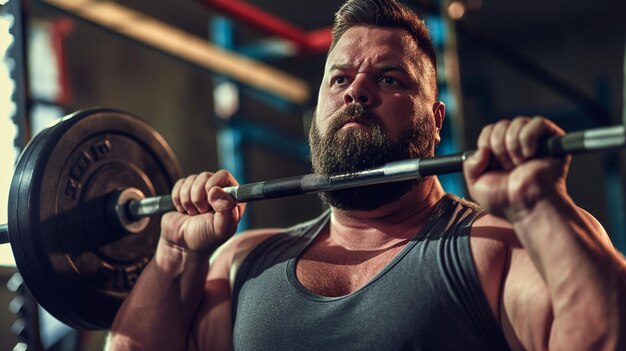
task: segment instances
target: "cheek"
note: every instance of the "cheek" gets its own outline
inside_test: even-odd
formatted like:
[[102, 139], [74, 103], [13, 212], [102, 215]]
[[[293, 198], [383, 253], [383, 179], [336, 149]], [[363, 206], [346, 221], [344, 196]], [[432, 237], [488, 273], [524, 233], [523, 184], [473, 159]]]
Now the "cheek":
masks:
[[339, 111], [343, 106], [343, 105], [339, 103], [334, 99], [327, 98], [319, 105], [318, 116], [322, 118], [317, 119], [325, 120], [327, 119]]
[[413, 116], [419, 114], [420, 110], [421, 110], [419, 101], [415, 101], [416, 99], [409, 96], [399, 96], [395, 101], [395, 102], [392, 106], [395, 108], [397, 113], [401, 114], [405, 117]]
[[388, 117], [384, 119], [384, 124], [388, 131], [392, 133], [394, 137], [400, 135], [413, 125], [415, 118], [420, 118], [424, 116], [424, 111], [421, 111], [415, 103], [411, 99], [401, 98], [385, 106], [385, 111], [380, 114]]
[[331, 117], [338, 112], [343, 108], [343, 104], [339, 100], [335, 98], [330, 94], [320, 94], [318, 99], [318, 103], [315, 114], [316, 122], [317, 120], [318, 130], [323, 131], [331, 119]]

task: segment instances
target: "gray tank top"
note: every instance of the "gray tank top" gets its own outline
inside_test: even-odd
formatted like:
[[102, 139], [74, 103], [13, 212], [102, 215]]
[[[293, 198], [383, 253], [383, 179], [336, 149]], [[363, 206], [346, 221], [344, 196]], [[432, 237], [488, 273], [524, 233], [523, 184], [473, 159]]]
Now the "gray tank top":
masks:
[[329, 220], [329, 210], [316, 219], [291, 228], [266, 240], [254, 249], [243, 262], [236, 277], [233, 293], [233, 342], [236, 350], [487, 350], [509, 350], [500, 328], [492, 314], [475, 270], [470, 250], [469, 235], [471, 224], [481, 212], [476, 206], [449, 194], [442, 198], [423, 227], [399, 254], [365, 285], [349, 295], [338, 297], [325, 297], [314, 294], [304, 288], [296, 278], [295, 269], [297, 259]]

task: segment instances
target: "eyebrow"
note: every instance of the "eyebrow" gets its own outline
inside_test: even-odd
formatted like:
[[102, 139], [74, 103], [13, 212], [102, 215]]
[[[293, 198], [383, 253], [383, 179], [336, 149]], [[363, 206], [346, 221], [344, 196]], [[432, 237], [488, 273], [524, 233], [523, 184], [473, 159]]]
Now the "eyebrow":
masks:
[[378, 69], [382, 72], [396, 71], [400, 71], [408, 74], [409, 72], [408, 68], [402, 65], [380, 65], [382, 66], [377, 66], [377, 70]]
[[349, 64], [345, 63], [347, 64], [334, 64], [330, 67], [329, 71], [345, 71], [353, 69], [353, 65]]
[[[404, 72], [408, 74], [409, 72], [407, 68], [402, 65], [386, 64], [381, 65], [373, 67], [378, 71], [385, 73], [386, 72], [395, 71], [399, 71]], [[330, 66], [330, 71], [346, 71], [354, 69], [354, 65], [347, 63], [343, 64], [334, 64]]]

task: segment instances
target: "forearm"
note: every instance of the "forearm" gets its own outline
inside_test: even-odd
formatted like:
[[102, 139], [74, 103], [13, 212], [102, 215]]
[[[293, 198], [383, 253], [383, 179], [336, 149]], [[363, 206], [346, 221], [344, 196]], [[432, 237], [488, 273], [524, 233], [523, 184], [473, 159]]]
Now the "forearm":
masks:
[[626, 279], [624, 258], [605, 240], [591, 221], [582, 211], [578, 209], [567, 195], [555, 194], [538, 202], [531, 208], [515, 218], [513, 225], [518, 237], [546, 282], [553, 308], [554, 318], [550, 333], [550, 349], [575, 348], [600, 350], [603, 344], [615, 346], [617, 342], [625, 343], [617, 339], [626, 337], [624, 326], [623, 301], [626, 301], [625, 288]]
[[187, 342], [188, 332], [196, 311], [200, 303], [204, 284], [209, 267], [207, 255], [187, 252], [164, 241], [160, 240], [153, 260], [146, 266], [132, 292], [125, 300], [117, 314], [112, 327], [111, 350], [129, 350], [133, 349], [152, 350], [184, 350]]

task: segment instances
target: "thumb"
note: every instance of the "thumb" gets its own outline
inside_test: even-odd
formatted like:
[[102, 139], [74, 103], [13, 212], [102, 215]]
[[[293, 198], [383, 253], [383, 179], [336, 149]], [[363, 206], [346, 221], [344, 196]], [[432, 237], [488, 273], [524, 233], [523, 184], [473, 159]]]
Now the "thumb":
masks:
[[215, 232], [221, 234], [233, 234], [236, 230], [241, 214], [236, 202], [232, 196], [224, 191], [222, 188], [214, 187], [209, 191], [208, 198], [209, 202], [214, 211], [213, 227]]

